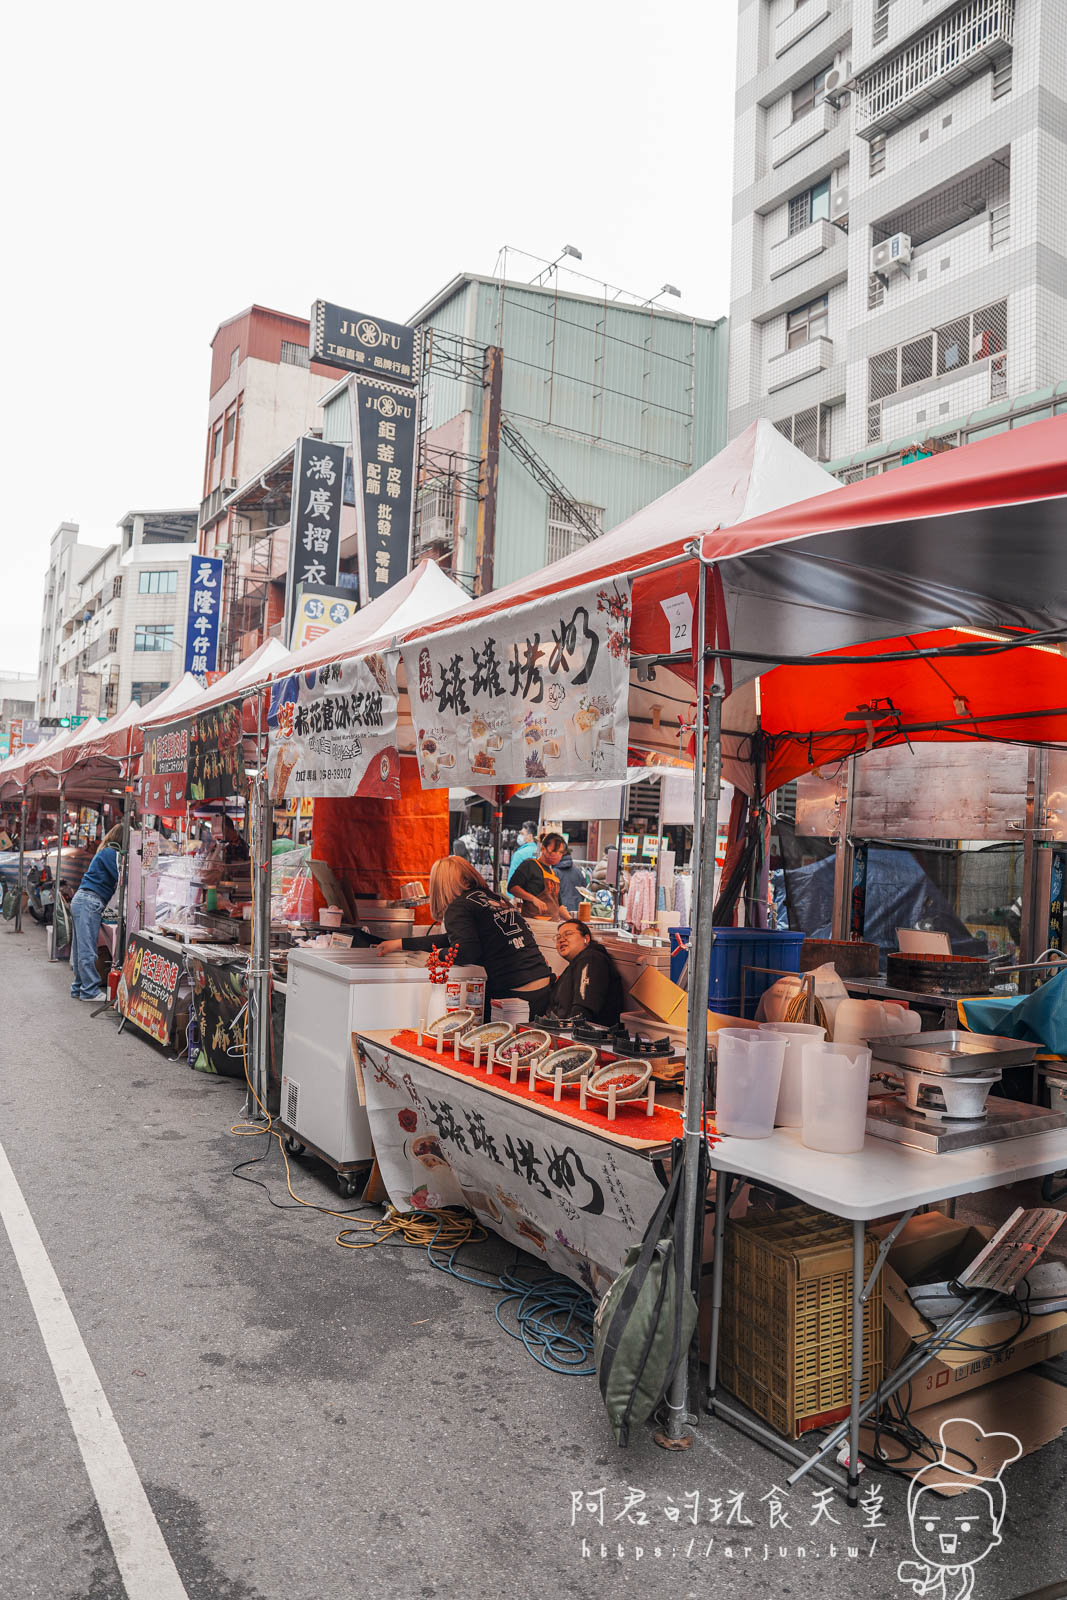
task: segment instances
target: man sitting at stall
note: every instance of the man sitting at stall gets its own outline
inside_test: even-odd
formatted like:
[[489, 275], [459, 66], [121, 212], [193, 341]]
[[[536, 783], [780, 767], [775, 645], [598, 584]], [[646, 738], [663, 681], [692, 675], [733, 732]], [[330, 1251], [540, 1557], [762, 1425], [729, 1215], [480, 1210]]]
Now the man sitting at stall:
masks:
[[619, 1023], [624, 997], [622, 979], [609, 952], [593, 938], [589, 926], [580, 920], [569, 920], [561, 923], [556, 936], [556, 949], [569, 965], [554, 981], [548, 997], [548, 1010], [558, 1017], [588, 1021], [612, 1027]]
[[567, 851], [566, 840], [558, 832], [547, 832], [541, 836], [538, 854], [524, 861], [509, 879], [508, 889], [510, 894], [519, 899], [526, 914], [540, 917], [557, 918], [560, 914], [560, 879], [556, 869]]

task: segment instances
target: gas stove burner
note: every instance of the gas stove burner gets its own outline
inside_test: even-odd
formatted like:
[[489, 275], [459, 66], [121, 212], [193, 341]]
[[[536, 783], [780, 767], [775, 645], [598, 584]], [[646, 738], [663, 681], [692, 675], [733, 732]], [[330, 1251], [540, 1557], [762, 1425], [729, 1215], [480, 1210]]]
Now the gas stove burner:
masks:
[[1000, 1070], [994, 1070], [975, 1076], [948, 1076], [909, 1070], [903, 1072], [906, 1105], [912, 1110], [934, 1121], [983, 1121], [987, 1115], [986, 1102], [991, 1088], [1001, 1077]]
[[603, 1048], [610, 1046], [612, 1039], [612, 1028], [586, 1020], [575, 1020], [570, 1031], [576, 1042], [593, 1044]]
[[641, 1036], [632, 1037], [621, 1031], [615, 1035], [612, 1048], [617, 1056], [637, 1059], [670, 1055], [670, 1039], [666, 1036], [659, 1039], [651, 1039]]

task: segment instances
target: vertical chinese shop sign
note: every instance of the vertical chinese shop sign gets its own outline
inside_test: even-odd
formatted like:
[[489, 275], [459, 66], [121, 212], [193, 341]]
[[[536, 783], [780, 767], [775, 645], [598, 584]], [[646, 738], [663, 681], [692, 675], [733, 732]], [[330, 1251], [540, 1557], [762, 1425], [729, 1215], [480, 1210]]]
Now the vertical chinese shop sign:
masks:
[[360, 585], [364, 603], [375, 600], [409, 571], [418, 435], [416, 391], [364, 377], [350, 379], [360, 557]]
[[285, 641], [291, 643], [297, 586], [302, 584], [305, 594], [317, 587], [325, 589], [336, 587], [339, 568], [341, 511], [345, 446], [305, 437], [298, 440], [294, 454], [288, 574], [286, 594]]
[[195, 557], [191, 564], [186, 632], [185, 671], [192, 673], [203, 686], [208, 683], [208, 675], [217, 669], [223, 565], [221, 558]]

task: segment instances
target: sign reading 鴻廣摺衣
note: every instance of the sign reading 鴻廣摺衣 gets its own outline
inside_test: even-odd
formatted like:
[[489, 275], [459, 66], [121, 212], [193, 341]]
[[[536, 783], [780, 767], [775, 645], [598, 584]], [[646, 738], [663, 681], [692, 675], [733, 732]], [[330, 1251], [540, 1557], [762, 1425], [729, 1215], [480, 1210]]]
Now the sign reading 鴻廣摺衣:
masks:
[[307, 591], [336, 587], [340, 560], [340, 530], [345, 446], [307, 437], [298, 440], [294, 453], [285, 629], [285, 641], [291, 643], [295, 597], [299, 584]]
[[366, 602], [375, 600], [409, 571], [418, 433], [418, 410], [416, 393], [368, 379], [350, 379], [357, 520], [359, 528], [360, 588]]
[[269, 739], [268, 770], [269, 794], [276, 805], [293, 798], [365, 796], [399, 797], [399, 756], [396, 743], [398, 699], [394, 668], [383, 655], [373, 654], [366, 657], [331, 663], [273, 683], [268, 718]]
[[176, 815], [184, 812], [186, 803], [189, 748], [189, 725], [186, 719], [146, 729], [142, 762], [141, 812], [156, 815]]
[[627, 769], [630, 591], [628, 581], [617, 580], [493, 615], [480, 622], [442, 632], [404, 648], [402, 652], [423, 787], [531, 782], [540, 779], [623, 778]]
[[127, 945], [117, 997], [118, 1008], [127, 1021], [161, 1045], [168, 1044], [174, 1017], [179, 981], [182, 969], [178, 961], [167, 953], [157, 949], [150, 940], [134, 934]]
[[195, 557], [191, 564], [188, 603], [184, 670], [191, 673], [205, 686], [209, 675], [217, 669], [222, 587], [222, 559], [215, 557]]
[[318, 299], [311, 308], [309, 358], [335, 366], [385, 379], [395, 383], [416, 384], [418, 380], [417, 335], [414, 327], [373, 317]]

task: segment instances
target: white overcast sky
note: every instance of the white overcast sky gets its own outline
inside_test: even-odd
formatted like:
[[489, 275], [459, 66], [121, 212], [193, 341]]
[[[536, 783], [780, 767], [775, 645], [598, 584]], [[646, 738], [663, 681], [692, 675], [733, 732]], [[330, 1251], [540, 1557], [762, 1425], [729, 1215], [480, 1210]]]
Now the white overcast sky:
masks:
[[668, 306], [707, 318], [727, 314], [736, 0], [684, 0], [654, 5], [628, 0], [582, 0], [537, 6], [476, 3], [240, 3], [60, 4], [15, 9], [4, 26], [8, 71], [0, 117], [5, 153], [6, 245], [0, 265], [8, 322], [3, 361], [4, 516], [0, 528], [0, 670], [36, 670], [43, 579], [50, 536], [62, 519], [79, 522], [85, 542], [108, 544], [127, 509], [198, 505], [207, 415], [210, 340], [219, 322], [253, 302], [305, 315], [317, 295], [402, 321], [461, 269], [492, 273], [504, 244], [552, 258], [566, 241], [583, 250], [581, 271], [648, 296], [669, 280], [684, 292]]

